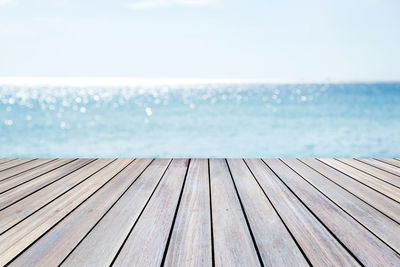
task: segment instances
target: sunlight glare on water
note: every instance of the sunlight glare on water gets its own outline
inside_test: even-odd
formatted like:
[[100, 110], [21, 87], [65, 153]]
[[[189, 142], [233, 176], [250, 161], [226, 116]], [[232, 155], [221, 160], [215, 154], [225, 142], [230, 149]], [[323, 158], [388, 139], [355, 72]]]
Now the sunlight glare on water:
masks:
[[0, 157], [398, 157], [400, 144], [400, 83], [350, 84], [313, 84], [213, 83], [198, 84], [108, 86], [78, 86], [0, 85]]

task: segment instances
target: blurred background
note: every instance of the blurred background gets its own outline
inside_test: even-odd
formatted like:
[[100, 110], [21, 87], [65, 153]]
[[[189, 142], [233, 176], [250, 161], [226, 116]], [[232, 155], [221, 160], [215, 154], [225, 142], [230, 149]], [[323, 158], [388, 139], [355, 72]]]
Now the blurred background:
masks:
[[2, 119], [0, 139], [0, 155], [10, 157], [219, 157], [394, 157], [399, 155], [400, 139], [400, 83], [334, 84], [272, 84], [226, 83], [174, 84], [107, 87], [101, 86], [0, 86], [0, 115]]
[[271, 0], [122, 0], [109, 1], [47, 0], [0, 0], [0, 76], [52, 76], [176, 78], [203, 78], [260, 79], [285, 82], [290, 81], [318, 82], [335, 81], [398, 81], [400, 77], [400, 2], [396, 0], [306, 0], [302, 1], [288, 0], [281, 1]]
[[188, 0], [148, 0], [88, 1], [66, 0], [0, 0], [0, 157], [374, 157], [399, 157], [400, 133], [400, 2], [393, 0], [264, 1]]

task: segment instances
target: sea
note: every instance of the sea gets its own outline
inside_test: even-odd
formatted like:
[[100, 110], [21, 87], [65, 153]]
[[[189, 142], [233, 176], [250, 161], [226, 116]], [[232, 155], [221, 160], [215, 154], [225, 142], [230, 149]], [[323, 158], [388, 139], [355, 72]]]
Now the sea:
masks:
[[280, 83], [233, 81], [200, 81], [145, 83], [74, 83], [68, 84], [14, 83], [0, 82], [0, 157], [53, 157], [57, 158], [94, 157], [160, 157], [223, 158], [320, 157], [400, 157], [400, 83], [393, 82], [379, 83]]

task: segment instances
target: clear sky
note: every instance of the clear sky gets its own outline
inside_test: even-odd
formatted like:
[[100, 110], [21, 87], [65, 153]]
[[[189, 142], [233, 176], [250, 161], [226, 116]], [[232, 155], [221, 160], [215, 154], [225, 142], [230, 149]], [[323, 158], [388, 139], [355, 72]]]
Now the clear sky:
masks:
[[400, 80], [400, 0], [394, 0], [181, 0], [26, 0], [0, 0], [0, 76], [70, 76], [168, 78], [217, 78], [313, 81], [317, 80], [344, 81]]

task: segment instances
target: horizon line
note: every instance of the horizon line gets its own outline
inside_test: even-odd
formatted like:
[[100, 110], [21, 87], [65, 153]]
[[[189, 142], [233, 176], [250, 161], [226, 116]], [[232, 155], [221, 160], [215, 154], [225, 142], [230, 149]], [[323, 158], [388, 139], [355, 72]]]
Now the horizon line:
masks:
[[204, 84], [340, 84], [373, 83], [399, 83], [400, 79], [398, 80], [333, 80], [327, 79], [323, 80], [302, 80], [262, 79], [240, 79], [218, 78], [150, 78], [128, 77], [100, 77], [90, 76], [86, 77], [74, 76], [67, 77], [35, 76], [9, 76], [1, 77], [0, 75], [0, 86], [75, 86], [79, 87], [84, 86], [129, 86], [152, 85], [181, 85]]

